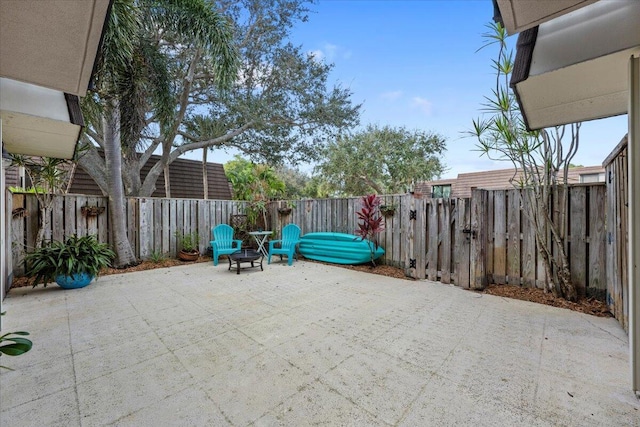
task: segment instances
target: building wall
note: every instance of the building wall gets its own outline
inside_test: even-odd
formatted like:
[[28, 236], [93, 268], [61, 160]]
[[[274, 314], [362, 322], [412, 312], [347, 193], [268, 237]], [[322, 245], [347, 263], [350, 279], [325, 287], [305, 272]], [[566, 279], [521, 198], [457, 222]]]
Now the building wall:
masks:
[[[480, 189], [492, 190], [509, 189], [513, 188], [512, 181], [515, 185], [521, 175], [514, 169], [503, 169], [496, 170], [459, 174], [456, 179], [449, 179], [424, 182], [416, 184], [415, 192], [423, 194], [426, 197], [431, 197], [433, 186], [438, 185], [451, 185], [451, 198], [466, 198], [471, 197], [471, 190], [475, 188]], [[604, 182], [604, 168], [601, 166], [590, 166], [586, 167], [578, 167], [569, 169], [568, 180], [570, 184], [585, 183], [581, 178], [582, 174], [588, 179], [598, 174], [598, 182]]]
[[[171, 197], [176, 198], [203, 199], [204, 195], [202, 173], [202, 162], [188, 159], [178, 159], [170, 164]], [[222, 164], [216, 163], [207, 163], [208, 187], [208, 199], [217, 200], [232, 200], [232, 193]], [[77, 167], [69, 193], [72, 194], [103, 195], [99, 187], [84, 169]], [[156, 183], [156, 189], [151, 197], [165, 197], [164, 173], [161, 173]], [[159, 160], [160, 156], [153, 156], [142, 169], [141, 175], [145, 177], [153, 165]]]

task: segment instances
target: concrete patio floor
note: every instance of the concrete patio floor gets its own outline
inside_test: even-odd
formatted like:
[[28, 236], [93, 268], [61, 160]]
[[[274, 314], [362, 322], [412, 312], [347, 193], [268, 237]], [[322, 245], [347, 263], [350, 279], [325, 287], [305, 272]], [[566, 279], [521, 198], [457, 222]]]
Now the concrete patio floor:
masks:
[[13, 289], [5, 301], [4, 331], [29, 330], [35, 347], [22, 357], [2, 357], [2, 364], [16, 369], [0, 373], [0, 426], [232, 426], [314, 425], [393, 426], [640, 426], [640, 402], [631, 394], [627, 336], [613, 318], [598, 318], [561, 309], [465, 291], [452, 286], [423, 281], [411, 282], [298, 260], [292, 267], [277, 263], [235, 274], [228, 271], [225, 261], [216, 267], [208, 263], [103, 277], [85, 289], [65, 291], [55, 286]]

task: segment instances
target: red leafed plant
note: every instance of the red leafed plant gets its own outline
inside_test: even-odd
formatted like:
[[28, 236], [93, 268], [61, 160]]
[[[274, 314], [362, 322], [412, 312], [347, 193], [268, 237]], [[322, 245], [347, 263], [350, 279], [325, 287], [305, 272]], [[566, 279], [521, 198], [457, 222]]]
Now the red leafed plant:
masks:
[[379, 245], [378, 240], [378, 234], [384, 230], [383, 219], [379, 212], [379, 207], [381, 203], [381, 198], [374, 194], [362, 196], [362, 207], [360, 211], [356, 212], [359, 220], [358, 224], [358, 228], [355, 233], [363, 239], [367, 239], [373, 243], [370, 247], [371, 255], [371, 263], [375, 268], [374, 255]]

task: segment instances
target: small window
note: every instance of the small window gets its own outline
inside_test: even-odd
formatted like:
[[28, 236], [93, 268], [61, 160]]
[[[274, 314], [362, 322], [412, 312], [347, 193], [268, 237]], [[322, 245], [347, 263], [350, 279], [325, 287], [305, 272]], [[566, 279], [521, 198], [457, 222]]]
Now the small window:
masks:
[[451, 194], [451, 186], [452, 185], [449, 184], [445, 185], [434, 185], [432, 188], [432, 198], [450, 198]]
[[580, 175], [580, 183], [591, 183], [604, 182], [605, 180], [605, 176], [604, 171], [603, 173], [599, 173], [583, 174]]

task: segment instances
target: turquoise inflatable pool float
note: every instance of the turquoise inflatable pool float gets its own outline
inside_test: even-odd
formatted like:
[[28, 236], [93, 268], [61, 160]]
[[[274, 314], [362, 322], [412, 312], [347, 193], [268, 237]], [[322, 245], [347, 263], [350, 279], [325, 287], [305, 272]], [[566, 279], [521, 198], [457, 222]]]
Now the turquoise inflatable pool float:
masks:
[[[371, 261], [371, 249], [374, 246], [372, 242], [355, 235], [343, 233], [323, 232], [307, 233], [302, 236], [299, 246], [299, 253], [309, 259], [331, 263], [342, 264], [359, 264], [366, 263]], [[383, 248], [379, 246], [374, 253], [374, 260], [382, 256], [385, 252]]]

